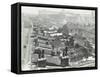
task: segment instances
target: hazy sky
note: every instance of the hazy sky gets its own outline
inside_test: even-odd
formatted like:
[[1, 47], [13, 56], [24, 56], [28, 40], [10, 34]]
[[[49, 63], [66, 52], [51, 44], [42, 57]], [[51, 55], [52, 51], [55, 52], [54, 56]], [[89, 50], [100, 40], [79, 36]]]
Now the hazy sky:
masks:
[[22, 6], [21, 10], [22, 8], [22, 13], [27, 14], [36, 14], [36, 16], [39, 12], [40, 11], [45, 12], [43, 13], [47, 12], [45, 13], [52, 13], [50, 14], [54, 13], [52, 14], [57, 13], [63, 11], [67, 13], [65, 14], [69, 13], [82, 14], [90, 14], [95, 12], [90, 10], [86, 10], [74, 9], [66, 9], [56, 8], [52, 8], [38, 7], [34, 7]]

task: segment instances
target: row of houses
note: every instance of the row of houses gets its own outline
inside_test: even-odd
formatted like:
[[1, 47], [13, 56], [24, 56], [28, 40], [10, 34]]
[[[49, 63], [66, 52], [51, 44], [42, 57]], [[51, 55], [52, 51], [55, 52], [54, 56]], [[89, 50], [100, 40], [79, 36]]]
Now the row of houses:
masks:
[[[66, 54], [65, 51], [62, 51], [58, 56], [58, 48], [61, 48], [59, 47], [56, 47], [57, 45], [53, 47], [53, 45], [51, 43], [57, 44], [57, 40], [56, 43], [54, 40], [56, 40], [54, 37], [55, 36], [60, 36], [60, 34], [63, 35], [60, 33], [56, 33], [58, 32], [54, 29], [51, 29], [47, 31], [48, 30], [43, 30], [43, 32], [41, 31], [41, 27], [40, 29], [38, 28], [36, 29], [35, 27], [36, 31], [34, 30], [32, 33], [32, 34], [31, 38], [34, 39], [33, 43], [34, 47], [32, 57], [32, 62], [35, 63], [33, 62], [38, 62], [38, 58], [37, 57], [41, 56], [42, 61], [44, 57], [45, 58], [46, 58], [47, 63], [49, 63], [50, 65], [50, 63], [58, 65], [64, 65], [65, 67], [66, 64], [67, 63], [67, 66], [68, 64], [68, 58], [65, 60], [65, 58], [63, 59], [58, 58], [61, 56], [62, 56], [62, 58], [67, 55], [64, 54]], [[64, 60], [63, 62], [67, 62], [65, 63], [63, 63], [62, 64], [62, 60]], [[58, 42], [59, 43], [58, 46], [59, 46], [60, 42], [59, 44], [60, 39]], [[39, 52], [40, 55], [38, 55]], [[40, 64], [39, 66], [41, 66]], [[60, 55], [61, 54], [63, 55]]]

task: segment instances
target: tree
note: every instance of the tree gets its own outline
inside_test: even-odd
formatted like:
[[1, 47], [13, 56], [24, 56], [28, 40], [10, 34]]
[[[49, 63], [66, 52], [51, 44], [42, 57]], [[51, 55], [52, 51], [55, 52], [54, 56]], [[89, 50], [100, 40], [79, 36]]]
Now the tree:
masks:
[[64, 35], [68, 35], [69, 34], [69, 30], [67, 26], [67, 24], [65, 24], [62, 29], [63, 36]]

